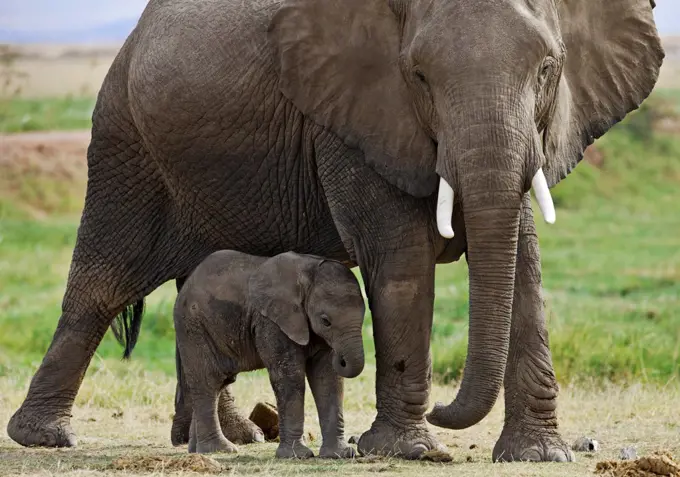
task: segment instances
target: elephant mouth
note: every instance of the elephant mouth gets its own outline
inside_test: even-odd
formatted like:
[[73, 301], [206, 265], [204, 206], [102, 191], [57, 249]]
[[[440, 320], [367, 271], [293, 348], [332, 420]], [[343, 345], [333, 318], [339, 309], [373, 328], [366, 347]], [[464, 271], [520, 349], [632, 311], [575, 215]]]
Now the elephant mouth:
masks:
[[[454, 191], [450, 184], [442, 177], [440, 177], [436, 215], [437, 227], [439, 232], [442, 237], [450, 239], [455, 236], [452, 224], [452, 216], [455, 196]], [[541, 167], [536, 173], [532, 179], [532, 190], [545, 221], [550, 224], [554, 224], [556, 220], [556, 214], [554, 204], [547, 182], [544, 172]]]

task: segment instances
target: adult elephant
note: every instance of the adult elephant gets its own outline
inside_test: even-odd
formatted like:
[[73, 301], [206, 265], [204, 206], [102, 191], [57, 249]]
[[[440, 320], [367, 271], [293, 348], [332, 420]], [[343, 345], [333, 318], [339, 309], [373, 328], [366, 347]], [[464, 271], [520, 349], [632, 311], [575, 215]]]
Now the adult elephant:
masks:
[[528, 192], [533, 182], [548, 221], [554, 220], [548, 191], [581, 160], [584, 148], [641, 103], [654, 87], [663, 56], [649, 0], [344, 0], [221, 0], [152, 0], [106, 76], [93, 116], [92, 140], [88, 151], [89, 185], [61, 315], [52, 343], [32, 382], [27, 397], [8, 425], [9, 436], [23, 445], [70, 446], [76, 442], [69, 420], [73, 401], [93, 353], [114, 316], [168, 280], [185, 276], [208, 254], [224, 247], [265, 256], [293, 249], [359, 264], [375, 322], [377, 417], [359, 442], [360, 451], [397, 452], [412, 457], [438, 445], [427, 429], [425, 417], [431, 378], [429, 346], [433, 308], [435, 262], [454, 261], [466, 252], [470, 279], [469, 347], [462, 387], [452, 405], [435, 407], [428, 420], [442, 427], [461, 428], [475, 424], [489, 412], [505, 380], [506, 422], [493, 454], [496, 459], [570, 460], [571, 453], [556, 431], [556, 384], [549, 350], [540, 293], [540, 260]]

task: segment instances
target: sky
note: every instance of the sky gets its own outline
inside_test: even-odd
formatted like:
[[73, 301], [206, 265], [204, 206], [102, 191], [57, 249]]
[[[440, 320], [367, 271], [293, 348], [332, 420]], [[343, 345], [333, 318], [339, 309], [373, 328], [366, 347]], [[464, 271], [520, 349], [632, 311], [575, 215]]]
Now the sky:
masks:
[[[138, 17], [146, 4], [146, 0], [0, 0], [0, 30], [5, 29], [25, 32], [36, 31], [74, 29], [87, 28], [118, 20]], [[655, 13], [659, 29], [662, 34], [680, 34], [680, 0], [657, 0], [657, 7]], [[597, 0], [601, 1], [617, 1], [615, 0]]]

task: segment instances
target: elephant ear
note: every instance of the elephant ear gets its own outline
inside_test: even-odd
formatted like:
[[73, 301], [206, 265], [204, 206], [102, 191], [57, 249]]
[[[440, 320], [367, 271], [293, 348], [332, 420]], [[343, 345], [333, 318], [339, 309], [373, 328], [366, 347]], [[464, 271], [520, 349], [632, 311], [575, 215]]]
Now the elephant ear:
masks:
[[280, 75], [280, 87], [283, 93], [306, 115], [341, 138], [350, 147], [360, 149], [371, 167], [392, 184], [412, 195], [419, 197], [429, 196], [436, 188], [438, 178], [435, 172], [436, 152], [434, 143], [420, 126], [398, 63], [400, 51], [400, 30], [397, 18], [385, 0], [284, 0], [272, 19], [269, 30], [269, 40], [276, 50], [276, 62]]
[[251, 277], [248, 284], [248, 293], [250, 308], [256, 311], [276, 324], [291, 340], [300, 345], [308, 345], [310, 338], [309, 325], [303, 304], [304, 296], [309, 286], [308, 277], [304, 269], [306, 258], [292, 252], [288, 252], [269, 259], [262, 264]]
[[546, 157], [545, 174], [551, 187], [566, 177], [582, 158], [586, 148], [642, 103], [651, 92], [656, 83], [664, 54], [654, 21], [651, 0], [559, 0], [558, 4], [560, 23], [566, 51], [566, 58], [552, 119], [546, 129], [544, 141]]

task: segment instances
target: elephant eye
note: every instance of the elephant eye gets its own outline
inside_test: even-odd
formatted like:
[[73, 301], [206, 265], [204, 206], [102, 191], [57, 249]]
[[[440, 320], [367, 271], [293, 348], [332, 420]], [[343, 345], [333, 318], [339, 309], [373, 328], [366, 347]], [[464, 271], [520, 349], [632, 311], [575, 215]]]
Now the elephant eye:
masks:
[[426, 79], [424, 74], [421, 70], [417, 69], [415, 69], [414, 72], [415, 76], [419, 79], [418, 80], [424, 83], [426, 83]]
[[326, 327], [330, 327], [331, 325], [331, 323], [326, 314], [322, 314], [321, 317], [321, 321], [322, 325]]
[[538, 78], [539, 86], [544, 86], [553, 73], [554, 69], [556, 65], [556, 60], [551, 57], [547, 57], [542, 66]]

